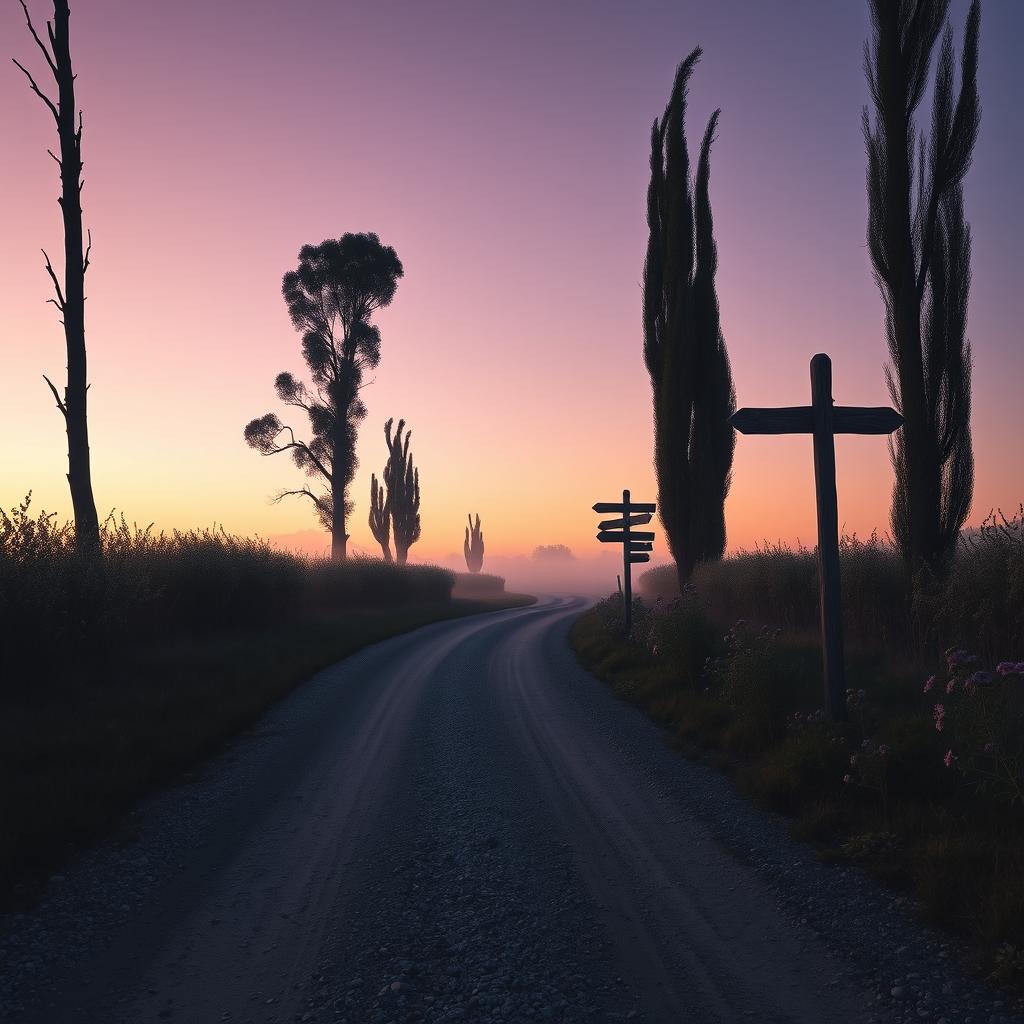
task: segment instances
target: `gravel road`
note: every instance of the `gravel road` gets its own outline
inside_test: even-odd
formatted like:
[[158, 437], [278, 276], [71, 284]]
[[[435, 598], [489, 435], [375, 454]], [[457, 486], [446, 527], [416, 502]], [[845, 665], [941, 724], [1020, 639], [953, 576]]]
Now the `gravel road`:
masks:
[[1023, 1020], [1005, 999], [962, 973], [956, 943], [924, 931], [895, 898], [855, 871], [821, 865], [774, 820], [741, 801], [726, 778], [669, 750], [657, 728], [578, 667], [565, 639], [582, 599], [547, 599], [530, 608], [436, 624], [364, 650], [303, 685], [198, 776], [144, 803], [126, 824], [132, 840], [97, 846], [52, 880], [37, 912], [0, 919], [0, 1021], [89, 1022], [347, 1022], [351, 1023], [556, 1021], [737, 1022], [1000, 1024]]

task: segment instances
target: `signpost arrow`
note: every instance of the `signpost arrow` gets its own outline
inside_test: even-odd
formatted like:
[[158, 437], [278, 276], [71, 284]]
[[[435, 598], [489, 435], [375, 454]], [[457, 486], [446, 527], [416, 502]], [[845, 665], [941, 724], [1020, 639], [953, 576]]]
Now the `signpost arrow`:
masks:
[[[623, 514], [632, 513], [653, 513], [657, 510], [655, 503], [629, 503], [625, 501], [622, 503], [613, 503], [601, 502], [595, 503], [592, 507], [594, 511], [600, 514], [619, 513]], [[624, 495], [629, 493], [624, 491]]]
[[599, 532], [596, 536], [599, 541], [603, 543], [621, 543], [633, 540], [642, 541], [653, 541], [655, 536], [653, 532], [643, 531], [628, 531], [625, 530], [613, 532], [603, 531]]
[[631, 540], [628, 545], [629, 552], [653, 551], [653, 543], [649, 542], [635, 541]]
[[628, 554], [628, 563], [644, 563], [650, 561], [650, 555], [645, 553]]
[[729, 419], [735, 429], [744, 434], [808, 433], [813, 435], [813, 443], [817, 512], [820, 600], [826, 711], [832, 719], [845, 718], [845, 685], [840, 597], [840, 578], [834, 434], [838, 433], [889, 434], [901, 426], [904, 420], [896, 410], [886, 407], [846, 407], [833, 405], [831, 360], [824, 353], [812, 357], [810, 367], [812, 404], [806, 407], [738, 409]]
[[602, 531], [626, 528], [650, 523], [652, 516], [651, 512], [622, 518], [602, 521], [598, 525], [598, 529]]

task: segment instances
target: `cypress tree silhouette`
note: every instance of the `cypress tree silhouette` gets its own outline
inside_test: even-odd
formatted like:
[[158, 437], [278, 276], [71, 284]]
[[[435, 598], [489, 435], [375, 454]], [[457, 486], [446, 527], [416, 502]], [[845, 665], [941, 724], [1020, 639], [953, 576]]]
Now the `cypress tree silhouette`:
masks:
[[387, 488], [393, 528], [396, 562], [401, 565], [406, 564], [409, 549], [421, 536], [420, 513], [420, 494], [418, 470], [414, 468], [409, 449], [411, 431], [407, 431], [403, 441], [402, 432], [405, 427], [405, 421], [400, 419], [393, 438], [391, 434], [393, 419], [389, 419], [385, 426], [385, 435], [390, 454], [385, 467], [383, 477]]
[[644, 270], [644, 354], [651, 381], [655, 424], [655, 462], [659, 494], [659, 511], [681, 583], [685, 583], [697, 563], [722, 557], [726, 540], [724, 504], [730, 485], [735, 438], [728, 419], [735, 408], [735, 395], [728, 356], [721, 330], [715, 283], [717, 257], [709, 195], [710, 153], [720, 111], [713, 112], [703, 137], [696, 175], [692, 183], [685, 131], [687, 84], [703, 52], [698, 47], [679, 65], [664, 116], [653, 123], [648, 198], [649, 241]]
[[317, 493], [309, 487], [278, 492], [275, 501], [294, 495], [310, 498], [324, 527], [332, 533], [332, 558], [345, 559], [347, 550], [346, 520], [353, 507], [346, 493], [357, 467], [355, 447], [358, 424], [367, 414], [359, 395], [365, 370], [377, 366], [380, 358], [380, 333], [369, 321], [374, 311], [390, 303], [404, 269], [393, 248], [381, 245], [377, 234], [346, 234], [339, 239], [300, 249], [298, 270], [285, 274], [282, 289], [294, 327], [302, 333], [303, 356], [312, 376], [311, 389], [286, 371], [275, 378], [275, 389], [281, 402], [306, 411], [313, 437], [308, 443], [296, 439], [294, 431], [271, 412], [248, 423], [243, 433], [247, 443], [265, 456], [289, 451], [296, 465], [327, 488]]
[[390, 545], [390, 522], [391, 516], [390, 507], [383, 484], [379, 485], [376, 476], [372, 473], [371, 480], [371, 487], [369, 525], [371, 532], [381, 547], [384, 560], [389, 563], [393, 561]]
[[65, 270], [63, 288], [44, 249], [45, 266], [57, 298], [49, 300], [59, 309], [64, 327], [67, 358], [67, 381], [63, 397], [48, 377], [44, 378], [64, 419], [68, 442], [68, 480], [74, 513], [76, 544], [80, 550], [98, 554], [100, 549], [99, 524], [92, 487], [87, 414], [87, 359], [84, 316], [84, 278], [90, 264], [91, 233], [83, 250], [81, 157], [82, 113], [76, 109], [74, 73], [70, 54], [69, 21], [70, 12], [67, 0], [54, 0], [54, 20], [46, 23], [49, 49], [36, 32], [25, 1], [21, 1], [29, 32], [46, 61], [57, 87], [58, 98], [56, 103], [41, 89], [31, 73], [17, 60], [12, 61], [28, 79], [31, 89], [45, 104], [55, 120], [60, 147], [60, 158], [51, 153], [59, 167], [62, 193], [60, 199], [64, 232]]
[[471, 515], [467, 515], [468, 524], [465, 532], [464, 551], [467, 566], [470, 572], [475, 574], [481, 572], [484, 554], [484, 539], [481, 529], [479, 513], [474, 526]]
[[959, 92], [954, 105], [954, 60], [952, 30], [947, 23], [935, 76], [930, 143], [920, 136], [914, 165], [916, 131], [913, 114], [926, 89], [932, 50], [948, 14], [950, 0], [869, 0], [874, 36], [865, 47], [865, 70], [875, 111], [874, 126], [865, 107], [862, 127], [867, 150], [868, 244], [875, 277], [885, 305], [887, 338], [891, 359], [885, 374], [893, 402], [904, 417], [903, 429], [889, 444], [895, 475], [891, 516], [893, 534], [911, 571], [923, 565], [940, 572], [953, 552], [970, 508], [974, 476], [970, 424], [971, 349], [965, 335], [970, 278], [970, 232], [964, 218], [962, 187], [980, 125], [977, 75], [980, 4], [972, 1], [965, 28]]

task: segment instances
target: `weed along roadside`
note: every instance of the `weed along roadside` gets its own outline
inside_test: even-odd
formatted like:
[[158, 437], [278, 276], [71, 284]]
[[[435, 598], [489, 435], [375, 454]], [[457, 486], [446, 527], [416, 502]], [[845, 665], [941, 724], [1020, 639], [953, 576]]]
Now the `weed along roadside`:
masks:
[[925, 922], [950, 929], [968, 942], [970, 966], [984, 977], [1017, 989], [1024, 981], [1024, 662], [1017, 660], [1024, 612], [1019, 603], [1002, 606], [980, 621], [974, 601], [1003, 578], [1011, 583], [1024, 567], [1024, 518], [993, 522], [963, 544], [945, 583], [919, 581], [912, 595], [903, 583], [899, 555], [881, 543], [845, 538], [841, 548], [847, 652], [846, 721], [830, 722], [822, 707], [821, 650], [817, 629], [815, 554], [779, 548], [748, 552], [697, 568], [681, 595], [672, 565], [641, 576], [631, 641], [622, 636], [622, 605], [617, 593], [585, 612], [573, 625], [569, 639], [580, 661], [616, 693], [663, 725], [671, 743], [687, 756], [706, 758], [731, 775], [740, 789], [761, 806], [789, 815], [796, 837], [812, 843], [822, 859], [860, 866], [909, 898]]
[[0, 625], [0, 902], [6, 910], [30, 907], [39, 885], [79, 844], [108, 832], [132, 803], [152, 789], [181, 777], [258, 719], [269, 706], [324, 667], [368, 645], [437, 621], [533, 603], [534, 598], [505, 592], [503, 579], [488, 576], [470, 597], [461, 597], [457, 574], [431, 566], [396, 566], [373, 560], [312, 562], [275, 551], [264, 543], [207, 532], [154, 537], [109, 523], [103, 529], [105, 573], [95, 579], [90, 561], [77, 558], [72, 534], [45, 517], [31, 519], [26, 506], [0, 521], [0, 567], [11, 603]]

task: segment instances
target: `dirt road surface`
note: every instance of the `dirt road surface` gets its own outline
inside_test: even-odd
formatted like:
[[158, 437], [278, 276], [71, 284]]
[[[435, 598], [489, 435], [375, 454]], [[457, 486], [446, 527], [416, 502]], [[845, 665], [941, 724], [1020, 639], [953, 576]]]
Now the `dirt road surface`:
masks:
[[658, 729], [579, 668], [566, 642], [567, 629], [584, 602], [568, 598], [545, 600], [530, 608], [441, 623], [366, 649], [302, 686], [194, 781], [162, 794], [137, 812], [135, 841], [98, 848], [54, 881], [45, 906], [15, 923], [2, 970], [33, 956], [31, 968], [7, 974], [7, 1019], [64, 1022], [348, 1022], [463, 1021], [832, 1022], [940, 1018], [942, 997], [925, 994], [931, 1017], [884, 995], [900, 967], [880, 961], [911, 925], [867, 907], [871, 934], [844, 945], [849, 907], [807, 910], [831, 890], [870, 884], [819, 864], [774, 821], [744, 805], [725, 778], [670, 751]]

